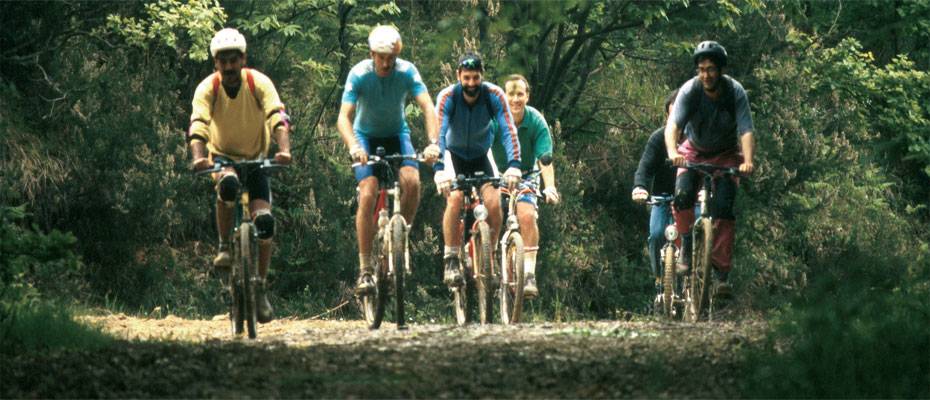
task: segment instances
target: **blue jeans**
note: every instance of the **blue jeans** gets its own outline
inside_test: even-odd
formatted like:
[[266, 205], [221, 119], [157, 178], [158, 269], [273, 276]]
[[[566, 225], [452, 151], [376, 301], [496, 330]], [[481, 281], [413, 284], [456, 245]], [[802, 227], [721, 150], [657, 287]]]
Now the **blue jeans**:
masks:
[[[661, 249], [666, 243], [664, 232], [667, 226], [674, 223], [674, 221], [670, 204], [664, 204], [652, 206], [651, 210], [648, 243], [648, 248], [651, 268], [655, 277], [661, 277], [663, 273], [663, 267], [661, 264]], [[696, 215], [700, 215], [700, 207], [696, 206], [695, 211]]]
[[650, 218], [648, 242], [648, 249], [651, 267], [655, 277], [662, 277], [661, 254], [661, 249], [665, 244], [664, 232], [666, 227], [673, 222], [670, 204], [664, 204], [652, 206]]

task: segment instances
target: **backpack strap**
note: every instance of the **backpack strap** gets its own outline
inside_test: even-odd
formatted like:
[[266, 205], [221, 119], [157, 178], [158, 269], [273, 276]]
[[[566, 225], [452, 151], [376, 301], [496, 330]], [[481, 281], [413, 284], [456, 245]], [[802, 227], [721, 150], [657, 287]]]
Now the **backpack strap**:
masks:
[[[261, 102], [260, 98], [256, 94], [256, 87], [253, 75], [250, 68], [243, 68], [246, 74], [246, 79], [251, 95], [255, 98], [259, 108], [263, 108]], [[213, 98], [212, 105], [216, 106], [215, 105], [217, 97], [219, 94], [221, 83], [221, 76], [219, 71], [214, 73], [212, 82], [213, 92]]]
[[246, 74], [247, 80], [248, 85], [251, 93], [257, 100], [258, 98], [255, 94], [255, 84], [251, 69], [247, 68], [243, 68]]
[[211, 104], [211, 108], [215, 105], [217, 98], [219, 95], [219, 91], [221, 83], [221, 79], [219, 70], [213, 74], [212, 86], [213, 90], [213, 99]]

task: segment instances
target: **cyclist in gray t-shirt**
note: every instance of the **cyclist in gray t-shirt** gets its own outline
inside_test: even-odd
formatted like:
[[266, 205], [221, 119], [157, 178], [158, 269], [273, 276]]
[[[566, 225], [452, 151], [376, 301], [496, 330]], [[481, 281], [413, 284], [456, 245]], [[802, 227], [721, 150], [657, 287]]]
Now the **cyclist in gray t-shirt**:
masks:
[[[683, 167], [686, 162], [712, 164], [727, 167], [738, 167], [741, 174], [749, 174], [754, 170], [753, 159], [754, 148], [753, 127], [747, 94], [740, 83], [722, 73], [727, 63], [727, 52], [718, 42], [706, 41], [699, 44], [693, 54], [693, 61], [697, 69], [697, 76], [684, 84], [680, 89], [665, 129], [665, 141], [669, 158], [675, 166]], [[730, 293], [727, 276], [732, 267], [732, 250], [735, 233], [735, 215], [733, 211], [738, 180], [734, 179], [718, 179], [715, 185], [715, 203], [709, 207], [714, 213], [715, 237], [712, 254], [712, 261], [718, 282], [716, 294], [726, 298]], [[695, 218], [694, 208], [700, 177], [694, 172], [679, 167], [675, 191], [675, 219], [678, 230], [683, 236], [689, 233]], [[684, 271], [690, 267], [690, 249], [683, 249], [679, 262], [679, 270]], [[678, 146], [682, 130], [686, 135], [686, 140]]]

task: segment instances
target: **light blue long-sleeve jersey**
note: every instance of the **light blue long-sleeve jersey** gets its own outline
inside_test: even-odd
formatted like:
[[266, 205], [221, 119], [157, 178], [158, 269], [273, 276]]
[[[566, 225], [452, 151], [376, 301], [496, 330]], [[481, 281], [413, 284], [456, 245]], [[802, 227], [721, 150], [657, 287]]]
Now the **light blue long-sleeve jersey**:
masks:
[[[436, 103], [438, 120], [440, 124], [440, 149], [443, 153], [447, 149], [458, 157], [469, 160], [487, 156], [494, 137], [491, 127], [492, 120], [496, 120], [501, 128], [500, 141], [506, 152], [509, 167], [521, 168], [520, 146], [512, 115], [503, 90], [494, 84], [482, 82], [478, 98], [474, 105], [468, 105], [465, 101], [462, 84], [451, 85], [439, 92]], [[434, 165], [434, 170], [443, 170], [444, 166], [441, 162]]]
[[375, 71], [373, 60], [367, 59], [356, 64], [348, 74], [341, 102], [357, 105], [353, 126], [356, 135], [378, 138], [396, 137], [402, 134], [409, 134], [409, 128], [406, 123], [404, 110], [406, 97], [408, 93], [415, 97], [428, 91], [417, 69], [411, 62], [401, 59], [396, 59], [395, 67], [388, 77], [379, 77]]

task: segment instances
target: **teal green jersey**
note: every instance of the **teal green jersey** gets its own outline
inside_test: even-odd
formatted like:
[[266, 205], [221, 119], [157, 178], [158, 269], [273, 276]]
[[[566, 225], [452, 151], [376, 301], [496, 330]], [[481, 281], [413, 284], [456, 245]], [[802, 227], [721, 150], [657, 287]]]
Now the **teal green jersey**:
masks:
[[[547, 122], [541, 113], [533, 107], [526, 105], [524, 118], [518, 129], [518, 133], [521, 152], [521, 167], [523, 172], [528, 172], [535, 169], [536, 160], [544, 155], [552, 153], [552, 141], [550, 131]], [[500, 143], [499, 137], [501, 131], [495, 120], [491, 127], [494, 135], [492, 150], [495, 161], [500, 171], [506, 170], [508, 166], [506, 151]]]

